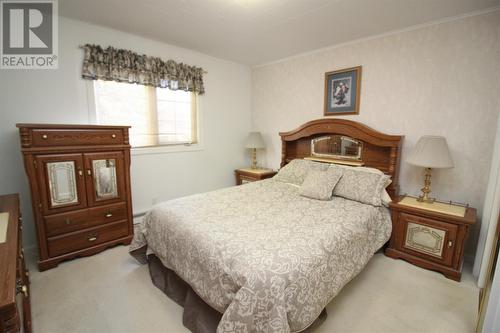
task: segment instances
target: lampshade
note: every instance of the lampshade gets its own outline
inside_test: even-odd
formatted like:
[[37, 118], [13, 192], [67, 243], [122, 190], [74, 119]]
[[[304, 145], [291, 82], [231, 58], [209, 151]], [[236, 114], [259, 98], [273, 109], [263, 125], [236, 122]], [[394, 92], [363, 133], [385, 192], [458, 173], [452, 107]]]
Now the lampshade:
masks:
[[407, 158], [406, 161], [411, 164], [418, 166], [429, 168], [451, 168], [454, 166], [445, 137], [439, 136], [422, 136], [418, 141], [416, 145]]
[[255, 149], [265, 148], [265, 144], [262, 137], [260, 132], [250, 132], [246, 140], [245, 144], [245, 148], [257, 148]]

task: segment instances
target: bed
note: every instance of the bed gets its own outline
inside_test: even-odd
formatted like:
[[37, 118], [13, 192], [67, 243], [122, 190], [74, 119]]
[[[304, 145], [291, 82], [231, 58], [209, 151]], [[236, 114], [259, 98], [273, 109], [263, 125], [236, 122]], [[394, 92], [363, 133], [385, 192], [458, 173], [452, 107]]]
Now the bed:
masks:
[[[295, 332], [312, 331], [326, 316], [325, 307], [340, 291], [343, 287], [363, 269], [375, 252], [387, 242], [392, 231], [389, 211], [383, 204], [371, 204], [335, 195], [329, 200], [315, 200], [301, 195], [301, 181], [287, 180], [284, 172], [271, 179], [172, 200], [156, 205], [145, 217], [137, 228], [130, 250], [132, 255], [142, 263], [148, 263], [153, 283], [184, 308], [183, 323], [193, 332]], [[332, 166], [327, 163], [301, 160], [314, 155], [312, 142], [327, 135], [338, 135], [359, 141], [358, 162], [365, 167], [375, 168], [392, 182], [385, 189], [393, 198], [397, 193], [398, 185], [397, 178], [402, 137], [379, 133], [357, 122], [334, 119], [322, 119], [307, 123], [292, 132], [280, 133], [282, 140], [282, 170], [291, 170], [293, 164], [329, 170]]]

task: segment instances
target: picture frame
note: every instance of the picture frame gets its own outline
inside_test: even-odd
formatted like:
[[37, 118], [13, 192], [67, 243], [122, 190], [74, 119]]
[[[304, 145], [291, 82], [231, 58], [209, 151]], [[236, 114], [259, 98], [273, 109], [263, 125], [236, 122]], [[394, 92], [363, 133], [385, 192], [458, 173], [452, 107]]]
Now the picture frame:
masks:
[[358, 66], [325, 73], [324, 113], [324, 116], [349, 115], [355, 115], [359, 114], [360, 95], [362, 66]]

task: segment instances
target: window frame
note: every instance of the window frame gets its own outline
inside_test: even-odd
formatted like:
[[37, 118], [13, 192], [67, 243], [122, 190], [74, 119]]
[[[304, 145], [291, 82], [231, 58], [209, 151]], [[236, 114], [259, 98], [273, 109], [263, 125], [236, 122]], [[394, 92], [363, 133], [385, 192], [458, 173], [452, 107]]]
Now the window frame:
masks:
[[[203, 142], [203, 117], [200, 111], [200, 97], [199, 94], [196, 98], [196, 111], [197, 133], [197, 143], [175, 143], [159, 145], [155, 146], [131, 147], [131, 155], [142, 155], [159, 154], [172, 153], [185, 152], [200, 151], [204, 149]], [[94, 124], [99, 125], [97, 121], [97, 114], [94, 85], [95, 80], [85, 80], [86, 82], [88, 113], [88, 118], [89, 124]]]

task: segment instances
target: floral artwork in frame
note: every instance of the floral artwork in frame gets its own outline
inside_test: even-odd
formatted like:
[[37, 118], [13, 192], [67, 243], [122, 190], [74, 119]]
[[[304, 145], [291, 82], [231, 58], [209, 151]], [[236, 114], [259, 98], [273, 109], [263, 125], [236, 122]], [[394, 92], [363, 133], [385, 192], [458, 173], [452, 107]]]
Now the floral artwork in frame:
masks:
[[325, 116], [359, 114], [360, 91], [361, 85], [361, 66], [355, 67], [329, 72], [325, 73], [325, 90], [324, 113]]

